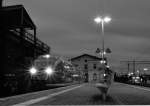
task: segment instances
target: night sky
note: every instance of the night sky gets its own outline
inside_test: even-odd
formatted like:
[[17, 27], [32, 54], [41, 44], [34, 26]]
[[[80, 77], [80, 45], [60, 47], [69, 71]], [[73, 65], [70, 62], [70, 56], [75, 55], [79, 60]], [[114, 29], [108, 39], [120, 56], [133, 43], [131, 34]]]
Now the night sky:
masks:
[[111, 17], [112, 21], [105, 25], [105, 47], [109, 47], [112, 51], [112, 53], [108, 55], [110, 65], [117, 68], [120, 64], [120, 60], [130, 60], [135, 59], [139, 60], [144, 59], [150, 60], [150, 0], [4, 0], [4, 5], [23, 4], [26, 9], [37, 27], [37, 37], [49, 45], [52, 49], [52, 53], [58, 54], [67, 57], [74, 57], [86, 53], [90, 54], [95, 55], [95, 51], [97, 47], [101, 47], [101, 41], [102, 37], [101, 32], [101, 27], [97, 25], [93, 20], [96, 16], [101, 15], [107, 15]]

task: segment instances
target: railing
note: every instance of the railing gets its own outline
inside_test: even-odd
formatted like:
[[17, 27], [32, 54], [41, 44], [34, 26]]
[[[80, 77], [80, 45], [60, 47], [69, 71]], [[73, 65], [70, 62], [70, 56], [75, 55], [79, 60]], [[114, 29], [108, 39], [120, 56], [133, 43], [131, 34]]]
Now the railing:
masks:
[[36, 44], [36, 47], [39, 47], [43, 49], [43, 50], [48, 52], [50, 48], [50, 47], [41, 41], [37, 38], [36, 37], [36, 42], [34, 40], [34, 35], [33, 35], [30, 33], [26, 31], [22, 33], [24, 33], [24, 36], [20, 36], [20, 32], [17, 30], [12, 30], [10, 31], [16, 34], [16, 35], [21, 37], [33, 44], [37, 43]]

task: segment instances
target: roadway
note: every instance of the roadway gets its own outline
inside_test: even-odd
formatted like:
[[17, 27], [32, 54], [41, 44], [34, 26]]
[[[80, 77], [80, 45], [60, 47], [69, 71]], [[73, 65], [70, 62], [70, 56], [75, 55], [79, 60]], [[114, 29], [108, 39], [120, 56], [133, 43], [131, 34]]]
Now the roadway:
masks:
[[42, 105], [150, 105], [150, 96], [149, 98], [150, 92], [150, 88], [141, 87], [124, 84], [118, 83], [113, 83], [111, 87], [108, 92], [108, 95], [106, 101], [102, 101], [101, 94], [99, 90], [90, 84], [79, 84], [60, 88], [36, 92], [27, 94], [10, 97], [4, 98], [0, 98], [0, 106], [6, 106], [10, 105], [17, 106], [25, 106], [29, 105], [33, 106]]

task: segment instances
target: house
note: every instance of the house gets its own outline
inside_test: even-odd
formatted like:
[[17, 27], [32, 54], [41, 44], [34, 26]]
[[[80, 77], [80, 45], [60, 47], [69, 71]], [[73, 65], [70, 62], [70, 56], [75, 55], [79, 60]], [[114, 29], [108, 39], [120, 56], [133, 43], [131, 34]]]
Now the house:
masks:
[[[71, 63], [75, 66], [77, 71], [81, 73], [80, 74], [84, 80], [86, 82], [90, 82], [97, 81], [99, 79], [102, 67], [102, 64], [99, 62], [103, 59], [101, 58], [87, 54], [84, 54], [73, 58], [71, 58]], [[105, 59], [106, 63], [104, 64], [107, 64], [106, 57]]]

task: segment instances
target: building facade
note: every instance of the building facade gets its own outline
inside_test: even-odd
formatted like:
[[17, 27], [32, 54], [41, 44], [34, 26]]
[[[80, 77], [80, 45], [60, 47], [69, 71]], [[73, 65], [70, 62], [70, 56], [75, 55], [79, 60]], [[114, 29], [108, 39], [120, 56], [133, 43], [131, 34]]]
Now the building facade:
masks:
[[100, 78], [100, 76], [103, 71], [101, 71], [102, 67], [102, 64], [100, 62], [102, 59], [98, 57], [87, 54], [82, 54], [84, 55], [81, 55], [71, 59], [71, 63], [76, 67], [76, 69], [80, 74], [83, 78], [85, 82], [95, 82], [99, 80]]

